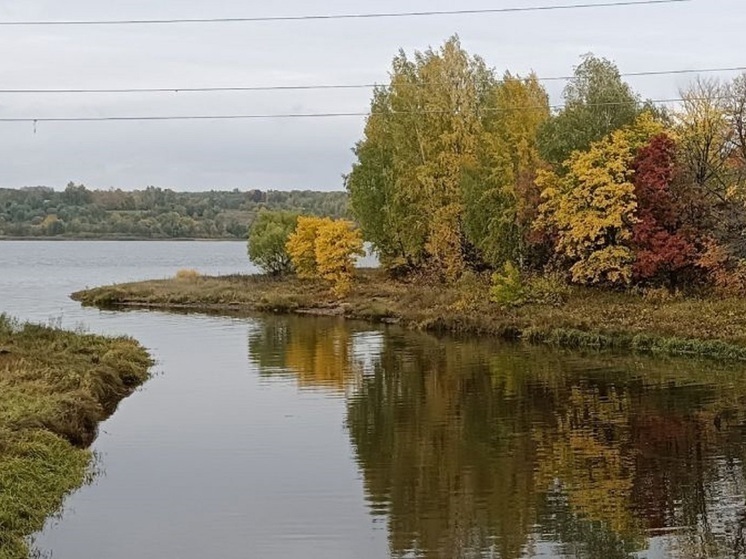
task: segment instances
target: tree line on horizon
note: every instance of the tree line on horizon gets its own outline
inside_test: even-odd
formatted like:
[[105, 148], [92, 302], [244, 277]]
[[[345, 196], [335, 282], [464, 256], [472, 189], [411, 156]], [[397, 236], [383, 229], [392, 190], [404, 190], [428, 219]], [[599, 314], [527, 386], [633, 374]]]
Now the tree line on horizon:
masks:
[[536, 75], [499, 74], [480, 57], [468, 54], [455, 36], [438, 49], [416, 52], [412, 58], [402, 51], [393, 59], [389, 83], [375, 88], [362, 140], [355, 147], [356, 162], [346, 179], [352, 214], [387, 269], [396, 274], [419, 274], [454, 282], [466, 273], [527, 274], [553, 272], [576, 284], [612, 286], [656, 286], [711, 285], [741, 291], [746, 289], [746, 74], [730, 81], [697, 78], [681, 91], [681, 103], [674, 109], [646, 101], [625, 82], [613, 61], [585, 54], [565, 89], [562, 109], [551, 108], [548, 94]]
[[250, 225], [262, 209], [287, 211], [341, 219], [347, 215], [347, 194], [343, 191], [320, 192], [307, 190], [282, 191], [270, 190], [182, 192], [150, 186], [143, 190], [125, 191], [119, 189], [95, 190], [70, 182], [62, 192], [48, 187], [29, 187], [17, 189], [0, 189], [0, 237], [144, 238], [149, 239], [192, 238], [245, 239]]

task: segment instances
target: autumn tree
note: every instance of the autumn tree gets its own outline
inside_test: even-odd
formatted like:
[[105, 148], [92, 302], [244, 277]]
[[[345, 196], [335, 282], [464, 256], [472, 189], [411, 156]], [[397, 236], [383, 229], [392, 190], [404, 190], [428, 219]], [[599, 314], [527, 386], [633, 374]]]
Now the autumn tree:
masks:
[[248, 242], [248, 254], [251, 261], [267, 273], [275, 275], [290, 272], [292, 268], [292, 263], [286, 247], [288, 239], [295, 229], [298, 215], [290, 212], [272, 211], [263, 210], [259, 214], [250, 228]]
[[683, 198], [675, 194], [673, 187], [677, 171], [677, 148], [674, 141], [665, 133], [653, 137], [649, 144], [641, 149], [632, 165], [634, 173], [634, 192], [637, 202], [636, 221], [633, 226], [632, 239], [635, 255], [633, 269], [634, 279], [646, 281], [657, 280], [676, 287], [679, 272], [697, 265], [698, 251], [692, 230], [682, 221], [687, 214], [682, 204]]
[[[409, 151], [406, 144], [401, 143], [397, 151], [395, 143], [403, 141], [404, 127], [394, 127], [389, 87], [377, 87], [375, 91], [365, 131], [365, 139], [359, 142], [353, 150], [357, 158], [352, 171], [346, 178], [346, 186], [350, 194], [350, 205], [365, 238], [376, 248], [383, 267], [391, 268], [401, 265], [413, 268], [421, 259], [425, 240], [425, 234], [415, 201], [406, 191], [397, 187], [398, 177], [394, 165], [396, 152], [401, 156]], [[410, 118], [404, 115], [395, 118]], [[400, 162], [399, 169], [405, 165]], [[410, 145], [409, 154], [413, 151]]]
[[288, 238], [286, 245], [286, 249], [290, 257], [294, 268], [298, 276], [305, 278], [313, 278], [318, 276], [318, 272], [316, 256], [316, 241], [318, 237], [320, 228], [332, 221], [328, 218], [321, 218], [310, 216], [298, 216], [295, 230]]
[[356, 258], [364, 255], [362, 236], [353, 223], [345, 220], [300, 216], [295, 232], [287, 240], [287, 250], [299, 276], [307, 278], [322, 278], [331, 282], [333, 291], [338, 295], [344, 295], [349, 291], [354, 275]]
[[746, 74], [742, 74], [734, 80], [727, 88], [727, 109], [734, 135], [735, 150], [734, 154], [736, 165], [744, 180], [746, 173]]
[[427, 263], [435, 272], [449, 278], [457, 277], [465, 267], [465, 236], [462, 223], [463, 209], [462, 178], [465, 170], [475, 165], [487, 115], [491, 113], [495, 81], [494, 74], [479, 57], [472, 57], [462, 49], [458, 37], [453, 37], [438, 50], [417, 51], [412, 60], [402, 51], [393, 61], [390, 84], [375, 91], [363, 139], [354, 149], [358, 159], [346, 181], [352, 209], [366, 236], [380, 253], [385, 264], [397, 260], [413, 267], [422, 267]]
[[354, 276], [356, 258], [364, 256], [363, 243], [360, 231], [355, 228], [353, 223], [345, 220], [330, 220], [322, 225], [319, 229], [315, 245], [315, 253], [318, 275], [332, 283], [334, 292], [338, 295], [344, 295], [350, 290]]
[[557, 234], [557, 252], [569, 262], [573, 281], [577, 283], [623, 285], [631, 283], [634, 254], [632, 249], [633, 227], [637, 221], [636, 212], [638, 207], [633, 180], [634, 170], [632, 166], [638, 151], [654, 136], [662, 132], [662, 125], [649, 114], [644, 112], [633, 124], [617, 131], [600, 141], [593, 143], [588, 151], [574, 152], [563, 166], [562, 173], [542, 172], [537, 180], [539, 185], [543, 188], [540, 225], [552, 228]]
[[692, 181], [702, 189], [702, 194], [725, 201], [731, 184], [730, 168], [729, 164], [734, 151], [734, 131], [728, 119], [728, 103], [724, 96], [724, 86], [718, 81], [699, 78], [681, 93], [682, 99], [682, 109], [676, 113], [677, 132], [683, 161]]
[[575, 69], [574, 75], [565, 88], [563, 95], [565, 103], [564, 108], [544, 125], [539, 134], [539, 149], [543, 158], [556, 166], [560, 165], [576, 150], [587, 150], [592, 143], [600, 140], [612, 132], [622, 127], [633, 123], [641, 111], [641, 100], [622, 79], [619, 71], [614, 63], [606, 59], [587, 54]]
[[536, 174], [541, 165], [536, 142], [537, 131], [549, 117], [548, 95], [534, 74], [524, 79], [506, 73], [501, 81], [496, 84], [491, 93], [494, 110], [485, 117], [482, 138], [478, 147], [476, 164], [465, 173], [463, 182], [464, 204], [464, 227], [469, 241], [479, 250], [481, 258], [491, 266], [497, 268], [509, 261], [524, 263], [528, 260], [531, 241], [531, 224], [535, 220], [539, 194], [535, 184]]
[[730, 96], [730, 92], [738, 91], [740, 82], [736, 81], [732, 87], [715, 80], [708, 80], [699, 78], [681, 93], [683, 100], [681, 109], [675, 113], [676, 133], [680, 147], [679, 152], [686, 178], [696, 189], [701, 202], [708, 205], [715, 236], [718, 242], [729, 251], [734, 258], [746, 258], [746, 240], [742, 233], [746, 225], [746, 175], [740, 162], [741, 151], [739, 129], [742, 124], [739, 120], [740, 109], [737, 97]]

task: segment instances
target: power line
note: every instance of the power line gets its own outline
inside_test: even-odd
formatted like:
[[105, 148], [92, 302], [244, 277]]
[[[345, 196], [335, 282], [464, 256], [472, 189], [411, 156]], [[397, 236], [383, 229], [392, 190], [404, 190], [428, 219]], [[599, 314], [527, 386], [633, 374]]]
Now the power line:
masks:
[[[0, 89], [0, 94], [102, 94], [159, 93], [231, 92], [295, 91], [320, 90], [371, 89], [383, 84], [367, 83], [365, 84], [324, 84], [249, 86], [188, 87], [119, 88], [84, 88], [4, 89]], [[621, 77], [636, 77], [691, 74], [742, 71], [746, 71], [746, 66], [734, 67], [668, 70], [621, 73]], [[556, 76], [554, 77], [537, 78], [539, 82], [554, 81], [569, 81], [575, 76]], [[438, 82], [434, 83], [425, 83], [397, 84], [418, 87], [449, 85], [449, 82]]]
[[511, 7], [505, 8], [398, 12], [335, 14], [236, 17], [152, 19], [94, 20], [22, 21], [8, 21], [0, 22], [0, 26], [60, 26], [117, 25], [154, 25], [177, 24], [204, 24], [260, 22], [275, 22], [331, 20], [421, 17], [442, 16], [477, 15], [566, 10], [666, 4], [689, 2], [693, 0], [625, 0], [619, 1], [596, 3], [579, 3], [562, 5], [544, 6]]
[[[131, 121], [179, 121], [212, 120], [262, 120], [285, 119], [302, 119], [383, 116], [445, 114], [453, 112], [445, 110], [415, 110], [411, 111], [369, 112], [334, 112], [300, 113], [250, 114], [195, 115], [111, 116], [83, 117], [0, 117], [0, 122], [11, 123], [80, 122]], [[478, 112], [496, 112], [562, 109], [565, 105], [524, 105], [493, 108], [482, 108]], [[716, 96], [714, 97], [683, 97], [646, 100], [647, 103], [658, 104], [666, 104], [686, 101], [707, 100], [722, 100], [735, 98], [732, 96]], [[627, 105], [629, 102], [607, 102], [603, 103], [589, 103], [584, 106], [616, 106]]]
[[[690, 74], [697, 73], [712, 73], [719, 72], [742, 71], [746, 71], [746, 66], [737, 66], [735, 67], [714, 68], [694, 69], [664, 70], [658, 71], [648, 71], [621, 73], [620, 76], [625, 77], [640, 77], [651, 76], [674, 75]], [[574, 78], [574, 76], [561, 76], [559, 77], [555, 77], [539, 78], [539, 81], [566, 81]]]

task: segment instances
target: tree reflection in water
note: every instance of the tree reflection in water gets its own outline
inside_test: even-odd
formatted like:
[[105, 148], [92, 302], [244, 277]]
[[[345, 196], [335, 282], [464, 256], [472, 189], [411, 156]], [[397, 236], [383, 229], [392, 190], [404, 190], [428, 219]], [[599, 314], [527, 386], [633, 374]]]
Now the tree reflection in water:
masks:
[[687, 558], [746, 557], [743, 451], [746, 386], [742, 368], [721, 366], [708, 362], [572, 353], [472, 339], [461, 340], [326, 319], [268, 317], [249, 337], [249, 357], [267, 377], [293, 377], [301, 388], [323, 390], [347, 399], [347, 425], [373, 513], [387, 517], [392, 557], [469, 558], [573, 557], [610, 559], [635, 556], [666, 557]]

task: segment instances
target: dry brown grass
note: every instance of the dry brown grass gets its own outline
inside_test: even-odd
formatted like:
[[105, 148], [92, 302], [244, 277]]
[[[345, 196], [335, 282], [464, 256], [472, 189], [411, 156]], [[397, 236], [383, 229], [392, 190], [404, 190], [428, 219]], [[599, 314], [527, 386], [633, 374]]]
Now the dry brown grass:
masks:
[[197, 270], [191, 269], [181, 269], [176, 272], [175, 277], [176, 280], [187, 281], [194, 281], [198, 279], [201, 275]]
[[359, 274], [352, 291], [342, 299], [334, 297], [324, 282], [262, 276], [246, 276], [202, 277], [198, 282], [186, 284], [172, 280], [151, 281], [97, 288], [77, 293], [72, 296], [85, 304], [103, 307], [131, 306], [239, 313], [262, 311], [337, 314], [351, 318], [395, 322], [414, 328], [487, 334], [565, 345], [608, 346], [672, 353], [698, 353], [706, 355], [746, 358], [746, 300], [738, 298], [696, 297], [646, 297], [641, 294], [576, 288], [566, 290], [560, 303], [531, 303], [515, 307], [500, 307], [489, 300], [489, 281], [485, 278], [474, 278], [466, 285], [448, 286], [423, 280], [393, 281], [377, 270], [362, 270]]

